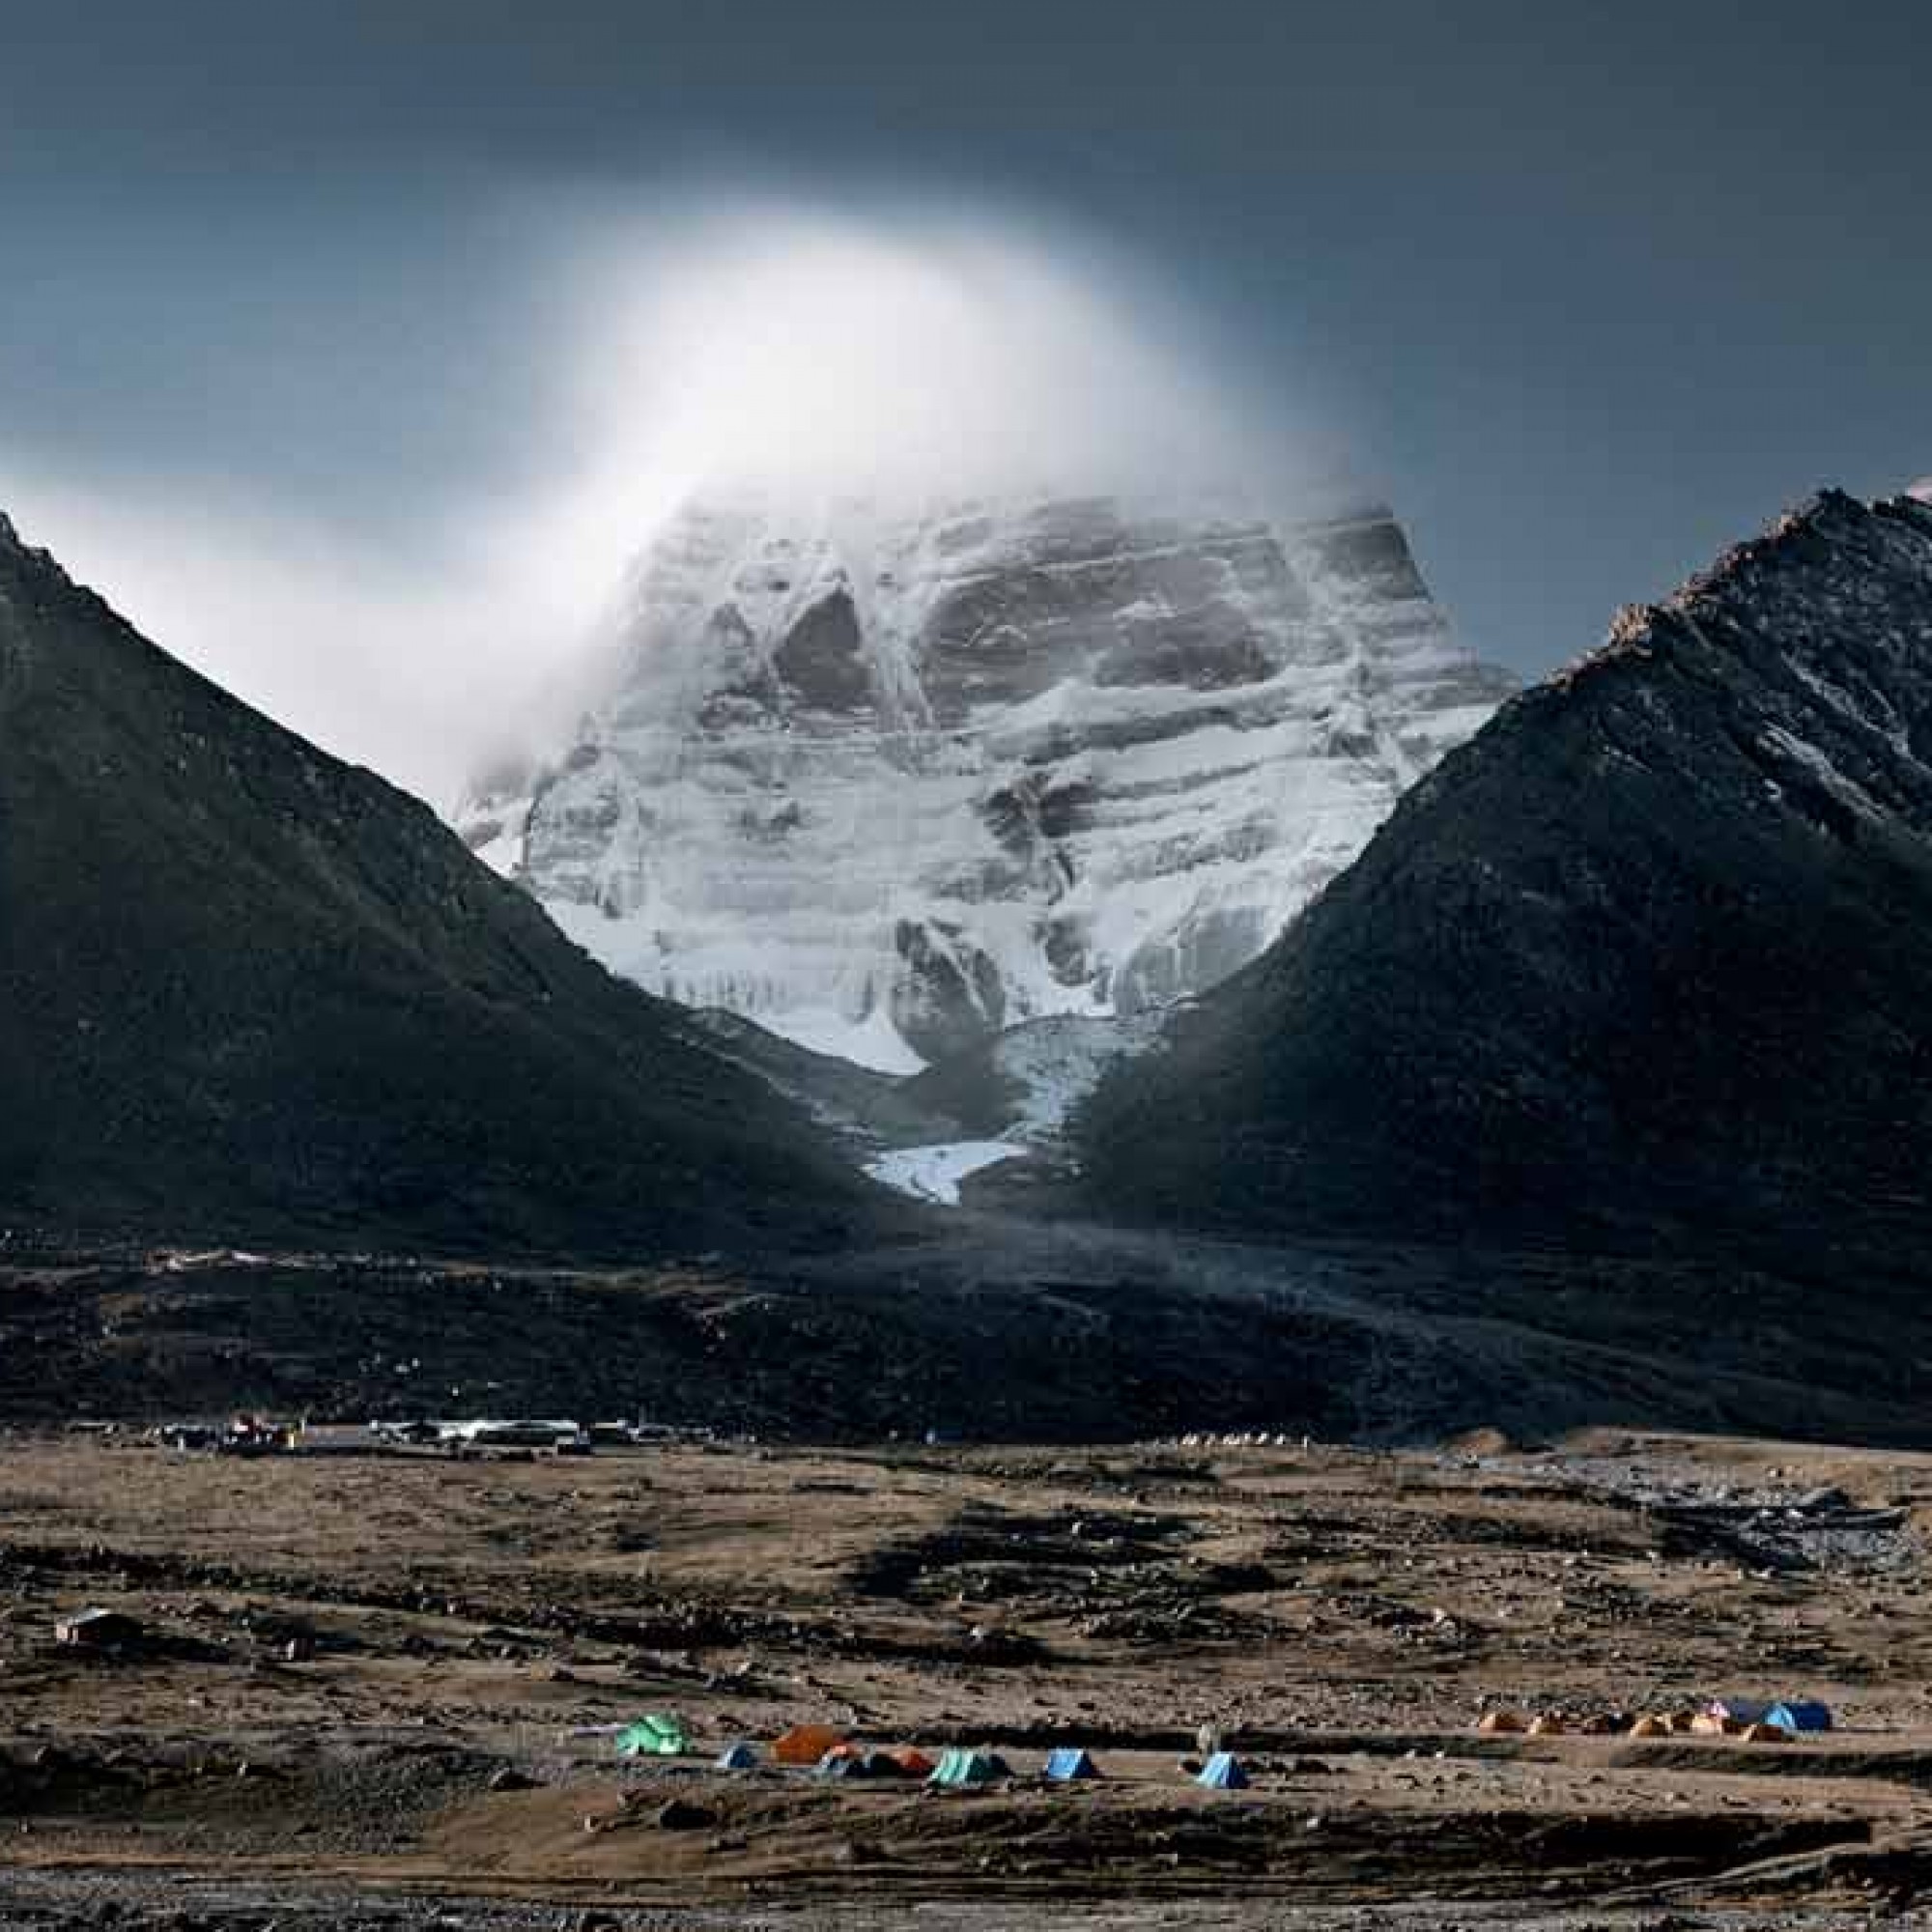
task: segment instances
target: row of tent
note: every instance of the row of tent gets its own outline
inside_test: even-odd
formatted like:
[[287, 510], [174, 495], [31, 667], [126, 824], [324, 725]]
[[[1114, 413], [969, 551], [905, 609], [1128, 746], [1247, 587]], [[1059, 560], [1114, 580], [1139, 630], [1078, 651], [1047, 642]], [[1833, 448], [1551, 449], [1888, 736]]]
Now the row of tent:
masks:
[[1717, 1698], [1695, 1710], [1630, 1717], [1597, 1717], [1572, 1721], [1548, 1713], [1528, 1719], [1505, 1709], [1486, 1713], [1477, 1728], [1488, 1733], [1524, 1733], [1532, 1737], [1562, 1735], [1573, 1731], [1584, 1735], [1627, 1735], [1640, 1739], [1683, 1734], [1727, 1736], [1749, 1742], [1783, 1741], [1797, 1734], [1829, 1732], [1833, 1726], [1830, 1707], [1814, 1699], [1739, 1697]]
[[[994, 1784], [1013, 1776], [1010, 1766], [999, 1754], [981, 1748], [947, 1747], [936, 1760], [915, 1747], [874, 1748], [858, 1746], [832, 1725], [799, 1725], [783, 1733], [770, 1747], [770, 1761], [781, 1766], [810, 1769], [826, 1777], [870, 1779], [922, 1779], [935, 1786], [964, 1788]], [[621, 1757], [678, 1756], [690, 1753], [689, 1734], [682, 1720], [670, 1714], [650, 1714], [621, 1728], [614, 1738], [615, 1752]], [[1102, 1774], [1089, 1751], [1076, 1746], [1052, 1749], [1043, 1768], [1045, 1777], [1058, 1783], [1098, 1779]], [[1212, 1789], [1245, 1789], [1251, 1781], [1239, 1759], [1228, 1751], [1211, 1753], [1194, 1780]], [[755, 1769], [763, 1761], [756, 1747], [742, 1741], [729, 1744], [714, 1762], [718, 1770], [735, 1772]]]

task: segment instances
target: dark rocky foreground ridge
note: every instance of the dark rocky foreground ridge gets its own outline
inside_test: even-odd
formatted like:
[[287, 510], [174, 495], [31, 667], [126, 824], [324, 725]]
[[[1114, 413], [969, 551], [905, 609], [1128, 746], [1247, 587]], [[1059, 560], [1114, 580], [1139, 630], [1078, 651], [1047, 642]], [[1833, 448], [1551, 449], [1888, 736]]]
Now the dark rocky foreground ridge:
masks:
[[613, 979], [562, 936], [527, 896], [492, 875], [426, 808], [371, 774], [327, 756], [173, 661], [0, 523], [0, 1229], [163, 1238], [643, 1255], [820, 1241], [893, 1213], [766, 1084], [713, 1055], [679, 1010]]
[[1321, 1228], [1701, 1254], [1751, 1251], [1881, 1313], [1887, 1292], [1922, 1286], [1932, 1251], [1932, 508], [1909, 498], [1870, 506], [1830, 492], [1726, 556], [1664, 604], [1622, 615], [1604, 648], [1513, 702], [1410, 792], [1363, 855], [1264, 957], [1179, 1020], [1159, 1056], [1123, 1064], [1094, 1095], [1081, 1125], [1093, 1188], [1117, 1213], [1270, 1236]]

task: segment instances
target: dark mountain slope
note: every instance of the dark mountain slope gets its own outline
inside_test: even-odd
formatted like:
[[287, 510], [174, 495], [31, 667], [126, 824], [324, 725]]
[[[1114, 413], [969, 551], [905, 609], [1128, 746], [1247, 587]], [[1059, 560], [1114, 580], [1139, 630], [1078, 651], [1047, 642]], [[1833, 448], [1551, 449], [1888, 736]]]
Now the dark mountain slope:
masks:
[[1662, 606], [1625, 614], [1603, 650], [1514, 702], [1413, 790], [1358, 861], [1260, 961], [1176, 1024], [1170, 1049], [1119, 1069], [1089, 1105], [1081, 1128], [1093, 1186], [1121, 1211], [1263, 1233], [1328, 1226], [1389, 1233], [1761, 1246], [1790, 1264], [1848, 1271], [1851, 1248], [1912, 1279], [1932, 1264], [1926, 1195], [1932, 1153], [1932, 508], [1907, 499], [1871, 507], [1831, 493], [1735, 552]]
[[562, 936], [526, 895], [492, 875], [416, 801], [284, 731], [160, 652], [0, 520], [0, 1226], [56, 1228], [73, 1235], [623, 1253], [812, 1240], [876, 1209], [875, 1198], [761, 1082], [706, 1050], [678, 1010], [613, 980]]

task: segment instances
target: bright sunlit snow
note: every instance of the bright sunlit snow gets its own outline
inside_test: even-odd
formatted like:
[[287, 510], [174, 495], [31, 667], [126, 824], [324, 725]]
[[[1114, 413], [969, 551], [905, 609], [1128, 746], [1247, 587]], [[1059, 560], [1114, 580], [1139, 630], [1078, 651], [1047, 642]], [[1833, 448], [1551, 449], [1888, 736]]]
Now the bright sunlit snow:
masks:
[[969, 1175], [1003, 1160], [1017, 1157], [1022, 1151], [1007, 1141], [968, 1141], [895, 1149], [867, 1163], [866, 1171], [875, 1179], [914, 1197], [948, 1207], [959, 1205], [959, 1183]]

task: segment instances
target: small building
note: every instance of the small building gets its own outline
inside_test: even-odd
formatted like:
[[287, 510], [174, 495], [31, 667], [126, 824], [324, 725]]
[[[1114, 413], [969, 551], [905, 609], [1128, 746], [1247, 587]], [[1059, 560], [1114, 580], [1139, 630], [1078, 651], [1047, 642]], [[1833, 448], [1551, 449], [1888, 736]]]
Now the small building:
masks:
[[55, 1631], [56, 1641], [66, 1647], [104, 1650], [128, 1645], [140, 1639], [145, 1631], [139, 1620], [127, 1613], [100, 1607], [88, 1607], [57, 1621]]
[[525, 1449], [561, 1454], [589, 1446], [588, 1437], [575, 1420], [525, 1418], [505, 1419], [476, 1419], [447, 1425], [442, 1439], [462, 1449]]

